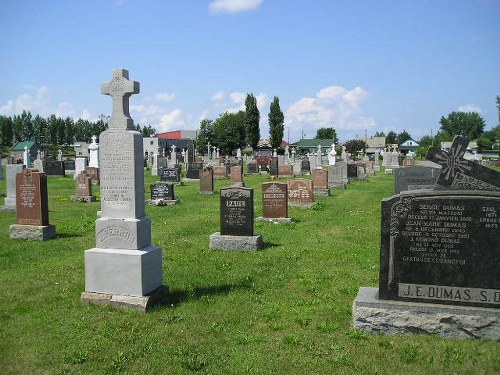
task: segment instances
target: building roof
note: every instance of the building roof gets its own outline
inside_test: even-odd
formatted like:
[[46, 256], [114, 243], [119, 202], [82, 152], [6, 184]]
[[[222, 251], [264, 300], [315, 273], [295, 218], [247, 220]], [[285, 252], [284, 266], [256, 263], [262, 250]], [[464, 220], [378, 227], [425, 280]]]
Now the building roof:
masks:
[[161, 133], [156, 134], [156, 137], [159, 138], [174, 140], [185, 139], [196, 139], [197, 135], [197, 130], [174, 130], [176, 131], [172, 131]]
[[24, 151], [25, 146], [26, 146], [31, 150], [34, 146], [38, 147], [38, 145], [33, 141], [27, 141], [23, 142], [17, 142], [11, 149], [11, 151]]
[[318, 147], [316, 146], [320, 145], [323, 147], [332, 147], [330, 146], [334, 143], [334, 139], [301, 139], [295, 144], [300, 148], [309, 148]]
[[367, 138], [360, 138], [360, 139], [365, 141], [367, 145], [368, 148], [384, 148], [385, 146], [385, 137], [372, 137], [374, 136]]

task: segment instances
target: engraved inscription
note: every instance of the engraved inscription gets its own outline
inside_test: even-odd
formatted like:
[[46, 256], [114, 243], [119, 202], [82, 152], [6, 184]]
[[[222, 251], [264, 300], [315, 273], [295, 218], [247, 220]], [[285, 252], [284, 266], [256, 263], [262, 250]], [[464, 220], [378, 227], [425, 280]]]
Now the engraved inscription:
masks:
[[98, 232], [97, 237], [97, 243], [100, 244], [112, 238], [119, 238], [131, 243], [132, 245], [135, 239], [135, 235], [127, 229], [120, 227], [112, 226], [114, 227], [108, 227]]
[[486, 303], [500, 305], [500, 290], [496, 289], [470, 288], [434, 285], [400, 283], [398, 283], [398, 296], [405, 298], [420, 299], [422, 298], [436, 300], [475, 303]]

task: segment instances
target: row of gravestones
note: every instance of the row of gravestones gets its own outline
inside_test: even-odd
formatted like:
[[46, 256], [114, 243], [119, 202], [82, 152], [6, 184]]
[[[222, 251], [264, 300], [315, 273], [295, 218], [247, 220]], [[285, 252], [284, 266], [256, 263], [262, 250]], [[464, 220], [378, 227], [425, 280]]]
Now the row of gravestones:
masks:
[[[500, 321], [498, 312], [500, 307], [500, 249], [499, 245], [500, 181], [499, 173], [462, 158], [468, 141], [456, 137], [450, 153], [431, 148], [428, 159], [442, 165], [434, 190], [407, 191], [382, 200], [382, 213], [379, 288], [361, 287], [353, 305], [353, 323], [356, 328], [377, 333], [397, 333], [426, 332], [449, 336], [500, 338]], [[132, 307], [144, 312], [156, 303], [167, 303], [168, 289], [162, 282], [162, 249], [151, 244], [151, 223], [144, 210], [144, 176], [142, 162], [142, 141], [140, 133], [133, 131], [133, 122], [128, 113], [128, 97], [140, 91], [138, 82], [128, 80], [128, 71], [115, 69], [111, 81], [102, 85], [102, 93], [113, 96], [114, 104], [108, 130], [101, 133], [101, 216], [96, 221], [96, 247], [85, 251], [85, 292], [81, 293], [84, 301]], [[263, 238], [253, 232], [253, 189], [242, 187], [221, 188], [221, 231], [210, 236], [210, 247], [228, 250], [237, 245], [245, 249], [262, 248]], [[48, 224], [48, 217], [23, 217], [23, 208], [44, 205], [37, 197], [46, 195], [43, 174], [27, 170], [17, 175], [23, 188], [21, 218], [29, 223]], [[263, 186], [263, 198], [270, 210], [287, 193], [289, 201], [304, 195], [304, 189], [286, 189], [277, 183]], [[32, 187], [40, 185], [38, 194]]]

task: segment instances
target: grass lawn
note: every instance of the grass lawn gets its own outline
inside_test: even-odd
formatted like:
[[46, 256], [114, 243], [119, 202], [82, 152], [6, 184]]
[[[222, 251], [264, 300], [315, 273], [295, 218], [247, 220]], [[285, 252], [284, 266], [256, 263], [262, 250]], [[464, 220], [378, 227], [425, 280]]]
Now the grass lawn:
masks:
[[[265, 250], [253, 253], [221, 252], [208, 249], [210, 234], [219, 231], [219, 195], [200, 195], [197, 182], [174, 188], [180, 205], [163, 207], [149, 206], [146, 210], [152, 221], [153, 244], [163, 248], [163, 276], [172, 293], [170, 303], [147, 314], [81, 303], [80, 295], [84, 288], [84, 251], [95, 246], [94, 223], [101, 203], [72, 203], [69, 198], [75, 191], [73, 178], [48, 178], [50, 222], [57, 227], [58, 239], [42, 242], [9, 240], [8, 226], [15, 222], [15, 213], [0, 213], [0, 374], [87, 374], [91, 373], [166, 374], [457, 374], [500, 374], [500, 343], [486, 340], [446, 340], [436, 336], [393, 336], [369, 335], [353, 329], [351, 307], [359, 286], [378, 286], [380, 227], [380, 201], [393, 193], [394, 177], [380, 174], [367, 181], [352, 182], [346, 190], [332, 190], [331, 197], [315, 197], [319, 204], [310, 209], [290, 208], [288, 213], [295, 221], [291, 224], [255, 223], [255, 233], [264, 235]], [[255, 189], [255, 217], [262, 214], [261, 183], [268, 181], [267, 176], [245, 176], [245, 185]], [[215, 181], [217, 190], [230, 184], [228, 179]], [[146, 187], [156, 179], [146, 172]], [[0, 191], [5, 193], [5, 178], [0, 183]]]

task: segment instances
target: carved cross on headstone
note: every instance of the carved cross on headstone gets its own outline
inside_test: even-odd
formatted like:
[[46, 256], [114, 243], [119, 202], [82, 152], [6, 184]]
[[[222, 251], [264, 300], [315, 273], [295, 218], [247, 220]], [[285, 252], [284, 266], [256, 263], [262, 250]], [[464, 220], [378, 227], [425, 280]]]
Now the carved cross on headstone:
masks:
[[442, 166], [441, 172], [436, 184], [440, 189], [481, 190], [489, 190], [500, 191], [500, 173], [483, 166], [478, 163], [464, 159], [463, 156], [467, 149], [468, 143], [468, 139], [456, 136], [453, 141], [450, 151], [446, 152], [434, 147], [429, 148], [426, 158]]
[[101, 93], [103, 94], [112, 96], [113, 100], [113, 106], [112, 115], [109, 122], [109, 128], [124, 129], [132, 130], [133, 126], [133, 121], [129, 113], [129, 99], [132, 94], [138, 94], [140, 91], [140, 86], [138, 81], [129, 81], [129, 72], [124, 69], [113, 69], [113, 77], [111, 81], [106, 83], [101, 83]]

